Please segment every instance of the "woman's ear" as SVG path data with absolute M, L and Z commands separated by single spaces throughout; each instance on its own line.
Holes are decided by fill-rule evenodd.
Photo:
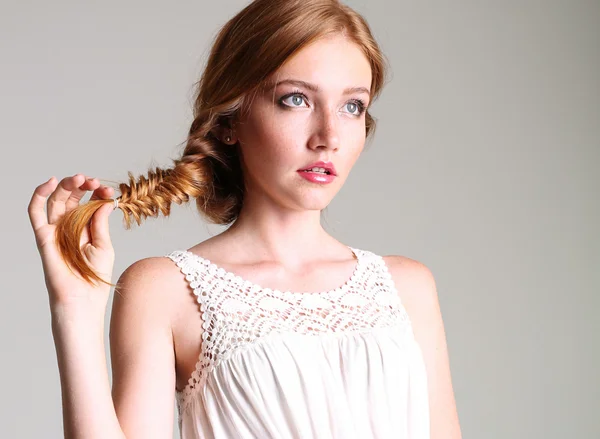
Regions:
M 215 136 L 223 143 L 229 145 L 233 145 L 237 143 L 237 139 L 233 130 L 227 123 L 227 125 L 223 124 L 219 124 L 211 130 Z

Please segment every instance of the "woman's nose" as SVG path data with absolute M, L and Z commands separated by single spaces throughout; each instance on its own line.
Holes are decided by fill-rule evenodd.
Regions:
M 311 147 L 326 147 L 332 149 L 338 149 L 340 144 L 339 121 L 337 113 L 334 110 L 320 111 L 319 114 L 315 115 L 315 120 L 313 124 L 311 137 L 309 142 Z

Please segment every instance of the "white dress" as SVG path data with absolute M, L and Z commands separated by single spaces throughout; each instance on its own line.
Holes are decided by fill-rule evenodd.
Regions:
M 426 372 L 421 350 L 415 339 L 409 317 L 401 301 L 383 258 L 369 251 L 349 247 L 357 259 L 356 269 L 345 284 L 334 290 L 314 293 L 300 293 L 263 288 L 236 275 L 189 251 L 176 250 L 166 255 L 178 265 L 196 296 L 203 321 L 202 347 L 200 357 L 185 389 L 176 393 L 181 439 L 211 438 L 312 439 L 429 439 L 429 409 Z

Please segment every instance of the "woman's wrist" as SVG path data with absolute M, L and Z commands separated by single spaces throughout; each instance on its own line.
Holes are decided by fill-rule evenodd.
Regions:
M 99 325 L 104 326 L 104 319 L 106 312 L 106 300 L 94 300 L 84 299 L 82 300 L 72 301 L 68 303 L 50 303 L 51 318 L 53 329 L 55 326 L 90 325 Z

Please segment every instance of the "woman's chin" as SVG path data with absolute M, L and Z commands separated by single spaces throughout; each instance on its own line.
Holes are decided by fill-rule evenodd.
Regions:
M 320 211 L 324 209 L 329 205 L 331 201 L 330 196 L 326 199 L 322 198 L 316 199 L 304 199 L 301 203 L 302 209 L 309 210 Z

